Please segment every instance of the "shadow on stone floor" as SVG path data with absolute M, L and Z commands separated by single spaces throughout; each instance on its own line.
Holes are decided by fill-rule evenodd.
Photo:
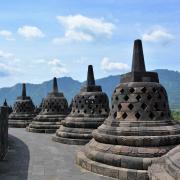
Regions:
M 2 161 L 0 161 L 0 179 L 5 180 L 27 180 L 28 178 L 28 171 L 30 155 L 28 147 L 23 141 L 11 135 L 9 135 L 8 140 L 9 140 L 9 144 L 8 153 L 4 160 Z

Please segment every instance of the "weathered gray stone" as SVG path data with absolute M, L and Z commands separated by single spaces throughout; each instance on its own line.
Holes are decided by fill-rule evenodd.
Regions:
M 51 140 L 52 134 L 33 133 L 29 133 L 21 128 L 9 128 L 9 150 L 7 155 L 3 161 L 0 161 L 0 180 L 73 180 L 108 180 L 113 179 L 108 177 L 108 178 L 102 176 L 98 176 L 94 174 L 79 168 L 74 162 L 75 153 L 81 146 L 73 146 L 69 147 L 66 144 L 56 143 Z
M 86 144 L 84 150 L 77 154 L 77 162 L 76 163 L 80 165 L 78 159 L 84 160 L 84 163 L 90 160 L 95 164 L 97 171 L 91 169 L 92 172 L 102 174 L 101 168 L 108 166 L 112 171 L 118 169 L 119 173 L 119 177 L 115 177 L 121 179 L 121 173 L 123 177 L 122 179 L 144 180 L 148 179 L 147 169 L 152 163 L 154 161 L 165 154 L 179 143 L 180 145 L 180 125 L 172 119 L 169 107 L 167 94 L 165 89 L 159 82 L 158 74 L 154 72 L 146 72 L 142 47 L 141 41 L 135 39 L 133 56 L 132 71 L 122 76 L 121 84 L 116 87 L 113 93 L 111 110 L 108 117 L 98 129 L 93 131 L 93 140 Z M 106 146 L 111 148 L 105 150 L 101 150 Z M 106 173 L 105 176 L 112 176 L 111 173 Z M 127 171 L 127 174 L 123 173 Z
M 34 109 L 35 111 L 35 107 L 31 99 L 31 97 L 27 96 L 26 95 L 26 86 L 24 83 L 22 86 L 22 95 L 18 97 L 14 104 L 13 108 L 13 112 L 9 115 L 9 117 L 8 121 L 9 127 L 13 127 L 24 128 L 30 123 L 35 116 L 36 115 Z
M 178 145 L 178 146 L 174 148 L 166 154 L 159 159 L 153 162 L 153 164 L 148 168 L 148 172 L 150 179 L 151 180 L 165 180 L 163 179 L 172 180 L 179 180 L 180 178 L 180 145 Z
M 87 82 L 86 86 L 82 87 L 80 93 L 75 96 L 72 102 L 72 105 L 70 114 L 62 121 L 62 125 L 60 127 L 57 131 L 55 136 L 52 138 L 54 141 L 68 144 L 75 144 L 79 145 L 86 144 L 92 137 L 92 131 L 102 124 L 105 119 L 108 115 L 109 111 L 109 103 L 107 95 L 103 92 L 102 91 L 101 86 L 97 86 L 96 87 L 94 78 L 93 69 L 91 65 L 88 67 L 88 71 Z
M 8 120 L 9 110 L 7 106 L 4 106 L 0 107 L 0 160 L 4 159 L 5 155 L 6 156 L 8 149 Z
M 42 105 L 40 113 L 36 116 L 26 129 L 27 129 L 27 131 L 39 133 L 55 133 L 58 128 L 60 127 L 61 121 L 63 119 L 67 116 L 68 112 L 68 105 L 67 101 L 62 92 L 58 92 L 58 89 L 57 80 L 55 77 L 53 80 L 53 89 L 51 93 L 49 93 L 47 97 L 42 100 Z

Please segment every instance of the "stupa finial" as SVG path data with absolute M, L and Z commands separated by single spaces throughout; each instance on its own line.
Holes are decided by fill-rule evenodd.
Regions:
M 24 82 L 22 85 L 22 97 L 26 97 L 26 84 Z
M 53 79 L 53 92 L 57 93 L 58 91 L 57 78 L 55 76 Z
M 145 64 L 144 59 L 143 50 L 142 43 L 140 39 L 138 39 L 134 41 L 133 57 L 132 64 L 132 72 L 146 72 Z
M 8 106 L 6 99 L 5 98 L 3 105 L 4 106 Z
M 88 66 L 87 80 L 87 86 L 94 86 L 95 84 L 94 74 L 93 70 L 93 66 L 91 65 Z

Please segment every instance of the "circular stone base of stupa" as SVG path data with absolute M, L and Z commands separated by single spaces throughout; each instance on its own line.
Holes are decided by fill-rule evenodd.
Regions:
M 28 125 L 30 123 L 25 120 L 12 120 L 8 122 L 8 127 L 15 128 L 26 128 Z
M 104 120 L 104 118 L 94 117 L 93 118 L 87 117 L 78 117 L 74 118 L 72 117 L 68 117 L 60 123 L 62 123 L 62 124 L 58 130 L 56 131 L 56 135 L 53 136 L 52 140 L 58 142 L 66 144 L 79 145 L 83 145 L 89 142 L 92 138 L 92 131 L 102 124 Z
M 15 128 L 24 128 L 28 126 L 29 124 L 30 122 L 31 124 L 33 117 L 34 119 L 34 115 L 26 115 L 28 114 L 24 115 L 12 114 L 9 116 L 8 123 L 8 127 Z
M 155 161 L 148 169 L 148 173 L 150 178 L 148 179 L 153 180 L 162 180 L 166 179 L 171 180 L 179 180 L 180 178 L 180 145 L 177 146 L 171 150 L 166 154 Z
M 55 133 L 57 129 L 45 129 L 47 128 L 42 129 L 38 129 L 27 127 L 26 126 L 26 131 L 34 133 L 44 133 L 51 134 Z
M 76 156 L 76 164 L 85 169 L 94 173 L 100 174 L 101 175 L 110 177 L 122 180 L 132 179 L 135 180 L 148 180 L 148 174 L 146 170 L 141 170 L 129 169 L 118 167 L 113 166 L 100 163 L 101 162 L 96 162 L 92 160 L 88 159 L 83 151 L 79 151 Z
M 55 133 L 58 128 L 59 128 L 61 124 L 61 120 L 65 118 L 65 116 L 59 115 L 37 115 L 34 119 L 29 125 L 26 129 L 27 131 L 37 133 L 47 133 L 52 134 L 50 133 Z
M 53 141 L 65 144 L 74 145 L 84 145 L 90 141 L 90 139 L 72 139 L 59 137 L 55 135 L 52 137 L 52 139 Z

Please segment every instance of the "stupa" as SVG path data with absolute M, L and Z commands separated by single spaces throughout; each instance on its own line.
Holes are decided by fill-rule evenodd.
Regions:
M 35 108 L 35 113 L 38 114 L 40 113 L 42 109 L 43 100 L 43 98 L 41 102 L 38 107 L 37 105 Z
M 11 106 L 9 106 L 5 98 L 3 105 L 4 108 L 5 106 L 8 110 L 8 114 L 12 113 L 13 111 Z
M 95 81 L 94 76 L 92 64 L 88 66 L 87 82 L 85 86 L 81 88 L 80 93 L 77 94 L 74 98 L 72 104 L 72 109 L 70 114 L 62 121 L 62 125 L 60 127 L 57 131 L 55 136 L 53 136 L 53 140 L 59 142 L 67 144 L 75 144 L 79 145 L 86 144 L 92 137 L 92 131 L 102 124 L 105 119 L 108 115 L 109 111 L 109 101 L 107 96 L 102 90 L 101 86 L 99 86 L 95 85 Z
M 18 97 L 14 104 L 13 108 L 13 112 L 9 115 L 8 123 L 9 127 L 15 127 L 24 128 L 31 122 L 35 115 L 34 111 L 35 107 L 31 99 L 31 97 L 27 96 L 26 95 L 26 86 L 24 82 L 22 85 L 22 95 Z
M 43 99 L 42 104 L 42 109 L 40 113 L 34 118 L 31 124 L 30 123 L 28 128 L 27 126 L 27 130 L 31 132 L 44 133 L 55 133 L 58 128 L 60 127 L 61 121 L 63 119 L 67 116 L 68 112 L 68 103 L 62 92 L 58 92 L 58 89 L 57 80 L 55 77 L 53 80 L 53 87 L 52 92 L 49 93 L 46 98 Z
M 135 40 L 134 45 L 132 68 L 131 72 L 126 74 L 122 77 L 121 82 L 115 89 L 112 96 L 112 108 L 107 119 L 104 122 L 98 129 L 93 131 L 93 138 L 81 151 L 77 153 L 76 159 L 76 163 L 87 170 L 103 175 L 123 180 L 131 179 L 136 180 L 144 180 L 148 179 L 148 175 L 147 170 L 153 161 L 165 154 L 175 146 L 180 143 L 180 125 L 172 119 L 169 107 L 167 94 L 165 89 L 159 82 L 158 74 L 155 72 L 146 72 L 144 58 L 141 40 Z
M 149 178 L 151 180 L 179 180 L 180 178 L 180 145 L 178 145 L 156 161 L 154 161 L 152 165 L 148 168 L 148 172 Z

